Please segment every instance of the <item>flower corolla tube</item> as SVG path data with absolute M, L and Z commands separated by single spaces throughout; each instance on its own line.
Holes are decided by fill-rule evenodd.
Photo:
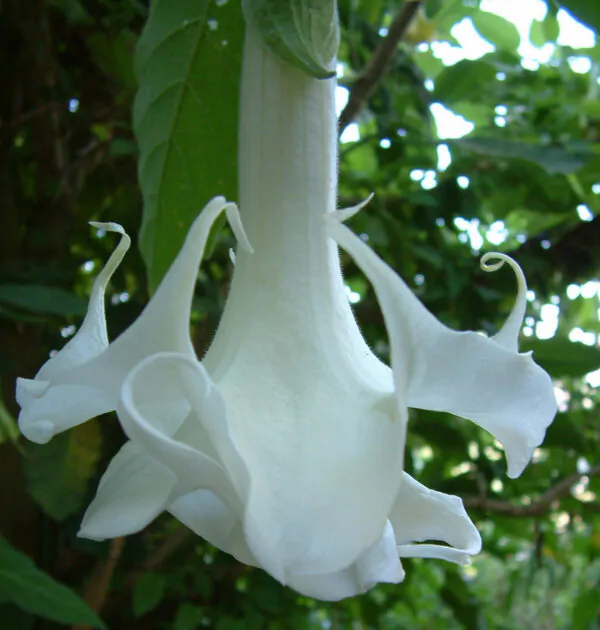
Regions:
M 436 558 L 463 564 L 481 549 L 481 538 L 459 499 L 427 488 L 402 470 L 409 408 L 443 411 L 469 419 L 492 434 L 505 448 L 510 478 L 520 475 L 557 412 L 550 377 L 526 354 L 518 353 L 517 339 L 524 314 L 526 287 L 521 269 L 505 255 L 489 254 L 481 263 L 490 270 L 508 262 L 517 275 L 518 293 L 512 314 L 498 334 L 490 338 L 474 332 L 454 332 L 439 322 L 417 299 L 400 277 L 343 223 L 359 208 L 337 211 L 335 80 L 318 81 L 274 59 L 250 28 L 246 36 L 243 64 L 239 159 L 240 209 L 220 196 L 211 200 L 192 226 L 180 252 L 141 316 L 110 345 L 107 339 L 103 298 L 108 281 L 130 244 L 127 235 L 115 224 L 96 225 L 121 233 L 121 242 L 93 285 L 87 316 L 74 338 L 42 367 L 34 379 L 18 379 L 19 427 L 27 438 L 44 444 L 55 434 L 114 409 L 129 440 L 112 460 L 85 515 L 79 535 L 97 540 L 138 532 L 165 510 L 206 540 L 245 563 L 259 567 L 303 595 L 333 601 L 364 592 L 378 582 L 399 583 L 404 577 L 401 557 Z M 202 361 L 196 357 L 189 335 L 191 303 L 199 266 L 211 226 L 223 211 L 239 243 L 230 293 L 214 340 Z M 348 253 L 370 281 L 378 298 L 389 337 L 391 367 L 381 362 L 364 342 L 350 308 L 340 267 L 338 247 Z

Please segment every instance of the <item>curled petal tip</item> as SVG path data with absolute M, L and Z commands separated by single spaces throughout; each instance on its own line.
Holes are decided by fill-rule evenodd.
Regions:
M 355 215 L 369 203 L 374 197 L 374 193 L 371 193 L 369 196 L 358 204 L 349 208 L 343 209 L 338 210 L 330 214 L 335 217 L 338 221 L 343 222 L 347 220 Z
M 16 399 L 20 406 L 23 406 L 25 397 L 40 398 L 48 389 L 50 385 L 50 382 L 45 380 L 39 380 L 23 378 L 17 378 Z
M 225 210 L 228 221 L 235 236 L 241 247 L 250 254 L 254 253 L 254 252 L 244 228 L 238 207 L 234 202 L 226 203 Z
M 90 221 L 89 225 L 96 228 L 121 234 L 126 235 L 124 228 L 119 224 L 112 222 L 102 222 Z
M 496 252 L 490 252 L 483 255 L 480 262 L 482 270 L 489 272 L 493 272 L 499 269 L 506 263 L 511 267 L 516 277 L 518 290 L 514 307 L 502 328 L 493 338 L 497 343 L 511 351 L 518 352 L 518 339 L 523 320 L 525 315 L 527 295 L 527 285 L 524 273 L 519 264 L 512 258 L 508 255 Z

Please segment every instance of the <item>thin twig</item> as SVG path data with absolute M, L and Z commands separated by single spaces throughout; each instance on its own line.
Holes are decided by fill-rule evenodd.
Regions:
M 584 474 L 574 473 L 565 477 L 528 505 L 516 505 L 507 501 L 503 501 L 495 499 L 490 499 L 485 496 L 475 497 L 464 497 L 463 502 L 466 509 L 480 509 L 508 516 L 521 517 L 529 517 L 542 516 L 546 514 L 551 510 L 553 503 L 568 496 L 571 488 L 574 484 L 578 483 L 583 476 L 591 476 L 600 475 L 600 465 L 593 468 Z
M 361 108 L 371 95 L 379 82 L 386 72 L 396 52 L 398 44 L 407 31 L 421 4 L 421 0 L 405 0 L 396 14 L 386 36 L 381 41 L 361 75 L 351 88 L 348 101 L 339 118 L 339 129 L 340 133 L 352 122 Z
M 116 568 L 122 553 L 124 546 L 125 539 L 121 537 L 112 540 L 110 544 L 108 556 L 96 564 L 91 574 L 84 592 L 84 600 L 93 611 L 99 614 L 104 606 L 109 592 L 113 574 Z M 73 630 L 92 630 L 89 626 L 80 626 L 73 626 Z

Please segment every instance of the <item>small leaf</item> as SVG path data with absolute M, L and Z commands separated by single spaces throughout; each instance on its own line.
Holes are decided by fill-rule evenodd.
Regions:
M 144 573 L 135 583 L 133 590 L 132 608 L 134 616 L 138 618 L 154 609 L 160 602 L 164 596 L 166 585 L 164 576 L 154 573 Z
M 533 350 L 533 359 L 554 378 L 567 377 L 580 377 L 590 372 L 600 368 L 600 348 L 570 341 L 564 338 L 557 337 L 549 340 L 532 340 L 524 341 L 521 345 L 521 352 Z
M 541 47 L 548 42 L 554 42 L 557 40 L 559 33 L 559 26 L 556 17 L 549 13 L 548 13 L 543 21 L 533 20 L 531 24 L 529 36 L 532 43 L 536 46 Z
M 3 400 L 0 397 L 0 444 L 8 441 L 12 442 L 16 442 L 20 434 L 16 421 L 5 405 Z
M 481 60 L 475 61 L 463 60 L 447 68 L 438 75 L 435 82 L 435 99 L 448 104 L 458 101 L 471 100 L 477 100 L 476 95 L 486 90 L 488 83 L 496 79 L 496 69 L 492 64 Z
M 0 600 L 13 602 L 24 610 L 44 618 L 68 625 L 85 625 L 97 628 L 106 628 L 93 611 L 71 590 L 38 569 L 28 557 L 14 549 L 4 538 L 0 537 Z M 7 620 L 2 616 L 3 621 Z
M 280 59 L 302 70 L 314 78 L 325 79 L 335 77 L 335 69 L 333 65 L 339 45 L 340 34 L 337 13 L 337 4 L 335 0 L 243 0 L 243 8 L 246 19 L 260 34 L 266 47 Z
M 472 19 L 475 27 L 480 34 L 499 49 L 515 53 L 520 44 L 520 36 L 518 31 L 514 24 L 503 18 L 495 14 L 480 10 L 473 14 Z
M 56 520 L 61 521 L 80 510 L 88 488 L 88 483 L 95 473 L 97 463 L 101 453 L 101 432 L 97 421 L 90 421 L 55 437 L 47 444 L 42 445 L 30 443 L 26 444 L 24 468 L 29 493 L 44 512 Z
M 186 603 L 181 604 L 174 622 L 173 630 L 196 630 L 201 627 L 204 616 L 204 613 L 201 607 Z
M 585 165 L 592 156 L 592 152 L 581 148 L 571 149 L 564 147 L 551 146 L 493 138 L 471 137 L 453 141 L 453 145 L 463 148 L 478 154 L 493 158 L 508 158 L 525 160 L 536 164 L 545 170 L 549 175 L 558 174 L 566 175 L 576 172 Z
M 87 300 L 60 288 L 41 285 L 1 284 L 0 289 L 0 303 L 35 313 L 46 315 L 71 316 L 84 316 L 87 309 Z

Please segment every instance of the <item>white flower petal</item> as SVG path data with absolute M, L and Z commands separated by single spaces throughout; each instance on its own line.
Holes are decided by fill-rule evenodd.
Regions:
M 237 207 L 220 196 L 210 201 L 191 227 L 183 247 L 141 316 L 114 342 L 107 347 L 103 302 L 106 284 L 129 246 L 129 238 L 117 224 L 94 224 L 123 234 L 121 242 L 96 280 L 90 299 L 89 311 L 80 330 L 70 342 L 41 369 L 36 379 L 45 384 L 37 389 L 28 379 L 19 379 L 17 383 L 17 400 L 22 408 L 19 418 L 19 425 L 24 435 L 33 441 L 46 442 L 55 434 L 82 423 L 90 418 L 115 409 L 121 385 L 130 369 L 145 357 L 160 351 L 180 352 L 195 358 L 195 353 L 189 338 L 189 323 L 192 298 L 198 270 L 212 225 L 221 212 L 225 211 L 243 247 L 250 248 L 242 228 Z
M 96 540 L 102 540 L 131 534 L 139 531 L 145 527 L 167 507 L 176 479 L 170 471 L 143 452 L 133 442 L 127 442 L 113 459 L 100 481 L 96 496 L 86 511 L 78 536 Z
M 546 429 L 555 416 L 557 409 L 550 377 L 527 355 L 521 355 L 506 349 L 508 334 L 502 336 L 503 345 L 476 333 L 452 331 L 442 324 L 427 310 L 395 272 L 346 227 L 334 219 L 328 221 L 330 234 L 355 260 L 372 283 L 379 300 L 390 339 L 392 364 L 397 396 L 411 407 L 448 412 L 471 420 L 494 435 L 503 445 L 506 452 L 509 476 L 517 477 L 527 464 L 534 450 L 543 440 Z M 511 319 L 509 330 L 513 330 L 515 321 Z
M 460 498 L 432 490 L 418 482 L 405 472 L 402 484 L 391 512 L 390 517 L 399 551 L 401 557 L 419 557 L 438 558 L 462 564 L 468 563 L 469 556 L 479 553 L 481 546 L 480 534 L 468 516 Z M 423 545 L 414 543 L 433 540 L 446 542 L 450 547 L 429 544 Z
M 17 378 L 16 399 L 22 410 L 19 416 L 19 428 L 24 435 L 33 442 L 47 443 L 54 434 L 72 426 L 69 416 L 79 418 L 81 414 L 87 415 L 86 419 L 99 415 L 107 411 L 105 397 L 94 385 L 78 387 L 71 385 L 58 392 L 53 387 L 54 381 L 69 373 L 103 353 L 108 346 L 104 302 L 106 288 L 114 272 L 130 247 L 131 240 L 120 225 L 113 223 L 91 223 L 96 227 L 121 234 L 120 242 L 95 280 L 91 290 L 87 313 L 79 329 L 71 340 L 58 352 L 43 365 L 34 379 Z M 54 418 L 58 418 L 65 428 L 58 428 Z
M 241 562 L 253 566 L 258 566 L 246 544 L 239 515 L 234 512 L 214 493 L 209 490 L 197 490 L 180 497 L 170 506 L 169 511 L 181 522 L 203 538 L 219 549 L 233 556 Z
M 378 583 L 400 583 L 404 578 L 404 573 L 397 552 L 393 529 L 387 520 L 383 536 L 372 547 L 365 551 L 351 567 L 335 573 L 322 575 L 291 575 L 288 583 L 290 587 L 304 595 L 325 601 L 338 601 L 342 599 L 364 593 Z
M 248 389 L 255 388 L 257 393 L 242 390 L 236 400 L 231 383 L 220 382 L 219 388 L 225 395 L 240 447 L 249 470 L 251 483 L 244 524 L 249 547 L 262 567 L 281 563 L 284 573 L 276 578 L 286 584 L 293 575 L 331 574 L 345 569 L 379 538 L 399 485 L 403 462 L 406 424 L 395 411 L 393 396 L 382 398 L 375 392 L 349 384 L 347 389 L 333 387 L 337 381 L 319 380 L 317 370 L 311 389 L 302 384 L 297 398 L 272 381 L 270 399 L 261 387 L 259 370 L 247 384 Z M 249 415 L 253 421 L 251 427 L 243 429 Z

